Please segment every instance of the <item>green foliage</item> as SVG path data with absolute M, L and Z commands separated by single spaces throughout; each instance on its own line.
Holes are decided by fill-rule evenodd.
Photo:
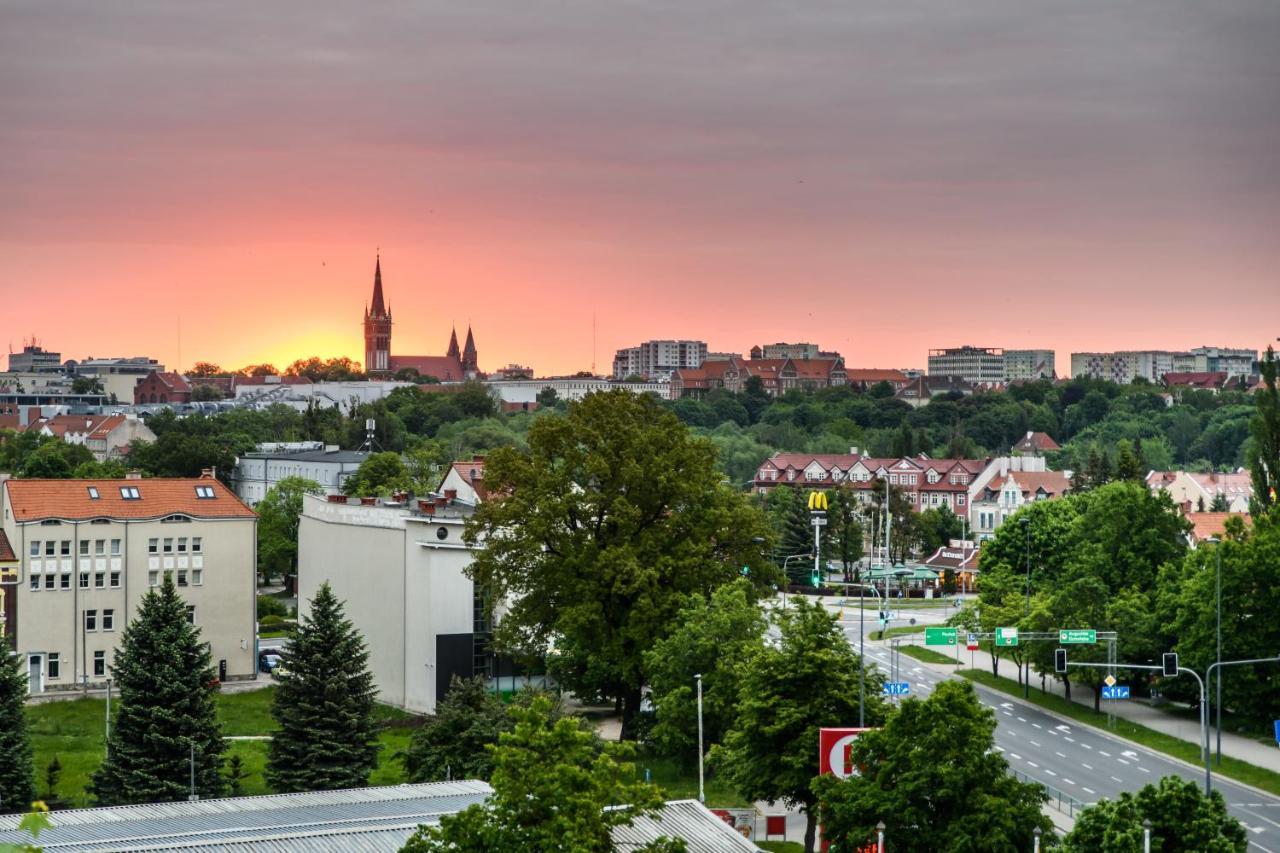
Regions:
M 382 496 L 409 489 L 412 484 L 412 479 L 399 454 L 394 452 L 383 452 L 370 455 L 361 464 L 354 475 L 347 479 L 343 486 L 344 493 L 348 495 L 365 496 Z
M 1255 393 L 1255 403 L 1256 411 L 1248 426 L 1253 440 L 1249 452 L 1249 461 L 1253 491 L 1251 508 L 1254 515 L 1270 510 L 1280 502 L 1280 394 L 1277 385 L 1277 375 L 1278 369 L 1274 349 L 1269 346 L 1261 365 L 1262 383 Z
M 807 508 L 807 492 L 788 486 L 779 486 L 770 490 L 764 499 L 765 511 L 779 543 L 776 554 L 779 568 L 787 567 L 788 583 L 808 583 L 813 549 L 813 536 Z M 810 554 L 810 561 L 799 558 L 788 561 L 786 557 L 797 557 Z
M 233 753 L 226 762 L 226 775 L 229 795 L 233 797 L 241 796 L 243 792 L 243 782 L 247 775 L 242 757 L 237 753 Z
M 669 755 L 695 756 L 697 747 L 697 706 L 695 676 L 702 675 L 704 748 L 721 742 L 736 714 L 740 668 L 760 645 L 767 624 L 749 581 L 741 579 L 714 591 L 709 600 L 696 594 L 680 612 L 675 627 L 668 636 L 656 642 L 644 657 L 656 719 L 650 738 Z
M 314 356 L 309 358 L 296 360 L 285 371 L 285 375 L 306 377 L 314 382 L 337 382 L 361 379 L 365 376 L 360 364 L 347 357 L 336 357 L 324 360 Z
M 1214 791 L 1206 797 L 1195 782 L 1170 776 L 1162 778 L 1157 785 L 1145 785 L 1136 795 L 1124 791 L 1116 801 L 1104 799 L 1080 813 L 1072 830 L 1064 839 L 1061 849 L 1066 853 L 1092 853 L 1103 850 L 1113 853 L 1140 853 L 1143 849 L 1143 821 L 1151 821 L 1151 850 L 1160 853 L 1244 853 L 1248 845 L 1246 831 L 1236 819 L 1227 814 L 1225 803 L 1220 792 Z
M 1033 827 L 1049 835 L 1054 825 L 1040 810 L 1047 796 L 1041 786 L 1021 782 L 1009 775 L 1005 758 L 994 750 L 995 713 L 981 705 L 971 683 L 944 680 L 927 700 L 906 699 L 881 728 L 861 734 L 852 745 L 851 760 L 862 772 L 843 781 L 834 776 L 819 777 L 814 783 L 825 838 L 833 842 L 833 851 L 853 851 L 876 837 L 876 822 L 883 821 L 895 852 L 972 851 L 978 841 L 987 850 L 1031 850 Z
M 825 529 L 826 539 L 823 543 L 823 552 L 828 558 L 841 562 L 846 578 L 853 574 L 855 565 L 864 557 L 864 530 L 861 521 L 861 505 L 850 489 L 838 488 L 828 493 L 828 525 Z
M 23 657 L 11 653 L 9 638 L 0 635 L 0 801 L 5 809 L 15 811 L 24 810 L 35 798 L 36 793 L 34 781 L 32 748 L 24 713 L 24 705 L 28 692 L 28 678 L 20 662 Z
M 344 615 L 343 607 L 326 582 L 320 587 L 309 609 L 280 655 L 285 672 L 276 677 L 279 684 L 271 711 L 280 728 L 268 747 L 267 782 L 278 792 L 330 790 L 365 786 L 377 761 L 376 727 L 373 716 L 374 682 L 367 666 L 368 653 L 359 633 Z
M 712 751 L 713 764 L 747 799 L 777 801 L 804 808 L 807 817 L 806 848 L 812 850 L 817 797 L 810 784 L 818 772 L 818 728 L 857 725 L 859 718 L 859 672 L 863 665 L 833 617 L 821 605 L 796 597 L 791 608 L 778 614 L 779 643 L 759 647 L 741 668 L 737 715 L 721 746 Z M 865 724 L 877 726 L 885 719 L 885 705 L 881 697 L 883 678 L 878 669 L 865 670 Z
M 533 853 L 604 853 L 615 849 L 610 833 L 614 827 L 628 825 L 638 816 L 656 813 L 663 803 L 658 788 L 637 780 L 631 745 L 607 743 L 604 748 L 570 719 L 552 720 L 550 701 L 544 697 L 536 699 L 529 708 L 513 709 L 514 729 L 501 735 L 498 746 L 492 748 L 492 796 L 485 804 L 472 806 L 458 814 L 443 816 L 438 827 L 421 827 L 401 850 L 407 853 L 484 853 L 499 850 L 518 850 Z M 640 848 L 652 852 L 684 850 L 684 844 L 668 842 Z
M 17 827 L 18 831 L 28 833 L 34 841 L 38 841 L 39 835 L 45 830 L 51 828 L 53 824 L 48 817 L 48 806 L 43 802 L 37 801 L 30 804 L 30 810 L 20 820 Z M 34 844 L 20 844 L 0 843 L 0 853 L 41 853 L 42 848 Z
M 413 782 L 441 781 L 450 778 L 488 779 L 492 771 L 492 759 L 488 747 L 497 743 L 500 734 L 511 729 L 513 724 L 498 696 L 489 690 L 486 679 L 479 677 L 463 680 L 455 676 L 448 692 L 422 727 L 415 732 L 409 747 L 402 757 L 409 780 Z
M 289 609 L 280 599 L 270 595 L 257 595 L 257 612 L 260 621 L 270 618 L 275 618 L 282 619 L 289 616 Z
M 487 457 L 486 484 L 493 498 L 482 503 L 467 525 L 466 540 L 478 549 L 467 572 L 493 600 L 512 602 L 494 635 L 498 648 L 529 659 L 543 654 L 554 637 L 555 653 L 549 663 L 562 685 L 582 696 L 610 696 L 622 701 L 624 732 L 630 737 L 646 679 L 642 653 L 668 633 L 689 593 L 705 594 L 738 576 L 743 565 L 750 566 L 752 582 L 763 586 L 773 580 L 754 538 L 768 536 L 763 516 L 721 481 L 709 443 L 693 438 L 655 398 L 616 390 L 570 404 L 565 415 L 549 414 L 533 420 L 528 437 L 529 451 L 501 448 Z
M 282 479 L 268 490 L 256 509 L 259 514 L 258 531 L 258 547 L 259 567 L 265 577 L 270 578 L 273 574 L 296 571 L 297 561 L 299 517 L 302 511 L 304 494 L 321 495 L 325 492 L 317 481 L 301 477 L 291 476 Z
M 108 742 L 108 757 L 93 776 L 91 790 L 100 805 L 186 800 L 189 792 L 189 761 L 194 747 L 196 792 L 203 798 L 221 796 L 224 784 L 220 771 L 226 744 L 216 717 L 213 686 L 215 679 L 208 648 L 200 639 L 200 631 L 188 621 L 186 603 L 179 596 L 170 573 L 166 573 L 161 587 L 144 595 L 133 621 L 126 627 L 110 670 L 119 693 L 119 711 Z

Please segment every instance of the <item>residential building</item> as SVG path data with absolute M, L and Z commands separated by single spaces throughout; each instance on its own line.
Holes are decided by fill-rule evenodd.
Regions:
M 191 402 L 192 387 L 181 374 L 174 372 L 167 372 L 152 371 L 134 387 L 133 399 L 134 405 L 155 404 L 182 404 Z
M 901 390 L 911 382 L 911 378 L 901 370 L 891 369 L 874 369 L 846 368 L 847 384 L 866 390 L 882 382 L 887 382 L 895 393 Z
M 12 373 L 63 373 L 64 369 L 62 364 L 61 353 L 46 350 L 41 347 L 36 340 L 32 339 L 29 343 L 25 343 L 21 351 L 17 353 L 10 352 L 8 358 L 8 371 Z
M 46 849 L 80 853 L 90 850 L 109 850 L 119 853 L 166 850 L 215 851 L 244 853 L 278 851 L 360 851 L 364 853 L 398 853 L 421 825 L 438 826 L 442 817 L 488 801 L 493 791 L 487 782 L 466 779 L 442 782 L 375 786 L 333 791 L 319 791 L 95 808 L 57 815 L 39 837 Z M 751 853 L 759 848 L 722 817 L 693 799 L 664 802 L 656 811 L 611 829 L 612 849 L 628 851 L 647 849 L 661 838 L 681 840 L 687 849 L 699 853 Z M 0 816 L 0 846 L 20 848 L 30 843 L 31 835 L 19 828 L 22 813 Z
M 1162 377 L 1162 381 L 1166 388 L 1172 391 L 1180 391 L 1188 389 L 1205 390 L 1215 393 L 1219 392 L 1228 381 L 1228 374 L 1222 371 L 1210 372 L 1168 372 Z M 1240 375 L 1237 380 L 1245 379 L 1247 375 Z
M 1259 354 L 1257 350 L 1208 346 L 1192 348 L 1189 353 L 1196 359 L 1192 372 L 1226 373 L 1228 377 L 1249 376 L 1258 372 Z
M 650 340 L 633 347 L 618 350 L 613 361 L 613 378 L 620 379 L 636 376 L 649 380 L 669 381 L 672 373 L 680 368 L 698 368 L 707 357 L 707 343 L 695 340 Z
M 531 380 L 535 377 L 533 368 L 512 363 L 490 374 L 490 378 L 509 380 Z
M 1144 481 L 1153 492 L 1164 491 L 1186 512 L 1212 510 L 1215 497 L 1222 496 L 1226 499 L 1229 512 L 1248 512 L 1253 490 L 1250 472 L 1242 467 L 1234 471 L 1201 473 L 1182 471 L 1153 471 L 1148 473 Z
M 548 377 L 529 380 L 487 380 L 484 385 L 505 404 L 531 404 L 536 402 L 537 395 L 547 389 L 555 391 L 558 400 L 580 400 L 589 393 L 620 388 L 636 394 L 653 393 L 664 399 L 669 397 L 670 383 L 653 381 L 635 382 L 623 382 L 585 374 L 566 377 Z
M 153 372 L 161 373 L 165 372 L 165 366 L 154 359 L 142 356 L 123 358 L 96 358 L 90 357 L 81 361 L 68 360 L 64 366 L 71 376 L 97 380 L 102 387 L 104 394 L 113 401 L 127 404 L 135 399 L 134 392 L 137 385 Z
M 104 684 L 121 635 L 146 593 L 160 584 L 163 574 L 171 574 L 204 641 L 208 642 L 220 679 L 256 678 L 256 514 L 210 474 L 202 478 L 81 480 L 10 479 L 0 484 L 4 536 L 20 560 L 18 586 L 8 588 L 15 601 L 7 629 L 27 671 L 32 693 Z
M 477 504 L 488 496 L 484 481 L 485 456 L 475 455 L 469 460 L 454 461 L 450 466 L 440 487 L 440 492 L 446 494 L 452 493 L 463 503 Z
M 92 452 L 95 460 L 102 462 L 125 455 L 132 441 L 154 442 L 156 437 L 146 424 L 133 415 L 113 414 L 109 415 L 59 415 L 35 420 L 25 429 L 49 436 L 55 436 L 70 444 L 84 445 Z
M 1004 350 L 997 348 L 984 348 L 965 345 L 960 347 L 928 350 L 928 375 L 936 376 L 958 377 L 966 382 L 974 384 L 996 384 L 1004 381 L 1005 373 Z
M 1041 459 L 1037 460 L 1031 457 L 1014 457 L 999 461 L 995 476 L 989 478 L 976 489 L 969 511 L 973 539 L 980 542 L 993 538 L 997 529 L 1026 503 L 1063 497 L 1070 491 L 1070 472 L 1044 470 Z M 1010 464 L 1016 459 L 1020 465 Z
M 16 624 L 16 588 L 20 582 L 20 559 L 9 541 L 4 528 L 0 525 L 0 645 L 0 652 L 10 653 L 16 651 L 7 629 L 9 625 Z
M 452 334 L 446 354 L 442 356 L 394 355 L 391 347 L 393 319 L 389 303 L 385 301 L 381 275 L 380 256 L 376 259 L 372 299 L 365 309 L 363 319 L 365 354 L 364 368 L 371 377 L 387 378 L 405 369 L 416 370 L 422 377 L 433 377 L 441 382 L 456 382 L 471 379 L 483 378 L 478 367 L 478 354 L 472 331 L 468 328 L 465 345 L 460 351 L 455 328 Z
M 1003 382 L 1028 380 L 1049 379 L 1056 379 L 1055 364 L 1055 354 L 1054 350 L 1038 349 L 1005 349 L 1003 353 Z
M 973 384 L 958 376 L 922 375 L 908 382 L 895 393 L 896 398 L 915 408 L 927 405 L 934 397 L 955 394 L 966 396 L 972 395 L 975 389 Z
M 1251 524 L 1251 516 L 1244 512 L 1204 512 L 1190 511 L 1183 514 L 1191 525 L 1191 529 L 1187 535 L 1188 541 L 1191 547 L 1195 548 L 1212 538 L 1222 539 L 1225 535 L 1227 521 L 1232 518 L 1240 518 L 1247 527 Z
M 1188 352 L 1155 350 L 1071 353 L 1071 373 L 1073 377 L 1085 377 L 1107 380 L 1121 384 L 1128 384 L 1141 377 L 1153 383 L 1160 383 L 1167 373 L 1203 373 L 1224 372 L 1231 376 L 1250 376 L 1258 353 L 1251 350 L 1229 350 L 1213 347 L 1201 347 Z
M 268 491 L 286 477 L 301 477 L 315 481 L 328 493 L 340 493 L 347 479 L 352 477 L 369 454 L 364 451 L 344 451 L 333 445 L 326 446 L 319 442 L 301 442 L 283 446 L 259 445 L 255 452 L 245 454 L 238 459 L 232 481 L 237 495 L 252 507 L 262 501 Z
M 726 361 L 705 362 L 701 368 L 677 370 L 673 375 L 670 386 L 671 399 L 687 396 L 699 398 L 715 388 L 722 388 L 735 393 L 742 393 L 753 376 L 759 379 L 765 392 L 774 397 L 793 389 L 813 389 L 847 385 L 847 373 L 841 358 L 820 357 L 812 359 L 748 359 L 732 358 Z
M 1061 449 L 1060 445 L 1050 436 L 1043 432 L 1027 431 L 1026 435 L 1011 447 L 1011 455 L 1021 455 L 1040 456 L 1047 452 L 1057 451 Z
M 364 638 L 379 700 L 418 713 L 432 714 L 455 676 L 491 675 L 491 659 L 488 652 L 488 619 L 483 601 L 465 573 L 473 554 L 462 538 L 465 521 L 475 507 L 450 490 L 409 502 L 406 495 L 390 499 L 305 496 L 300 520 L 298 591 L 302 613 L 323 582 L 329 583 L 337 597 L 345 602 L 346 614 Z
M 831 359 L 837 359 L 842 358 L 838 352 L 821 351 L 818 345 L 810 343 L 777 343 L 753 346 L 750 353 L 751 360 L 782 360 L 786 359 L 805 360 L 822 358 Z

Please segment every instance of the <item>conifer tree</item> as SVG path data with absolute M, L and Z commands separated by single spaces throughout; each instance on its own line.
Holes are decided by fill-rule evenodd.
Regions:
M 0 811 L 26 812 L 36 795 L 33 772 L 33 756 L 24 713 L 24 701 L 28 693 L 28 679 L 21 666 L 19 656 L 12 654 L 7 639 L 0 635 Z
M 1250 430 L 1253 440 L 1249 456 L 1253 493 L 1250 510 L 1255 516 L 1269 510 L 1280 502 L 1277 493 L 1280 489 L 1280 388 L 1278 384 L 1278 364 L 1273 348 L 1269 346 L 1261 363 L 1262 382 L 1255 393 L 1256 413 L 1250 423 Z
M 119 712 L 108 743 L 107 758 L 91 778 L 90 791 L 101 805 L 186 800 L 190 792 L 191 760 L 194 754 L 196 794 L 204 798 L 223 794 L 222 755 L 227 748 L 217 719 L 213 688 L 215 677 L 208 648 L 201 640 L 199 630 L 189 621 L 186 603 L 178 594 L 171 575 L 166 573 L 162 587 L 148 592 L 123 635 L 111 671 L 120 695 Z
M 282 655 L 282 670 L 271 713 L 280 726 L 269 747 L 265 779 L 278 792 L 346 789 L 365 786 L 377 760 L 376 726 L 372 714 L 375 693 L 373 678 L 367 667 L 368 654 L 363 639 L 344 614 L 343 607 L 326 582 L 318 590 L 307 617 L 298 625 Z

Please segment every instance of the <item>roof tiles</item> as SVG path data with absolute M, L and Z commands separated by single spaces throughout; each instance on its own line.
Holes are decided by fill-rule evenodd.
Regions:
M 175 513 L 198 518 L 253 518 L 257 515 L 229 489 L 215 478 L 196 478 L 108 479 L 11 479 L 3 483 L 7 506 L 11 507 L 15 521 L 22 523 L 46 519 L 81 520 L 108 518 L 127 520 L 161 518 Z M 212 498 L 197 497 L 197 487 L 212 489 Z M 136 489 L 139 497 L 134 499 L 124 497 L 124 489 Z M 96 491 L 98 498 L 92 498 L 91 489 Z

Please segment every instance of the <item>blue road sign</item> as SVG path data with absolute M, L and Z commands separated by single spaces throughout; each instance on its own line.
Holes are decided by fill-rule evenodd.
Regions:
M 909 682 L 903 681 L 901 682 L 885 682 L 883 692 L 884 695 L 894 696 L 909 695 Z
M 1130 699 L 1130 689 L 1128 685 L 1116 685 L 1114 686 L 1103 686 L 1102 693 L 1102 698 L 1107 699 Z
M 1278 746 L 1280 746 L 1280 720 L 1276 720 L 1274 724 L 1275 728 L 1275 734 Z

